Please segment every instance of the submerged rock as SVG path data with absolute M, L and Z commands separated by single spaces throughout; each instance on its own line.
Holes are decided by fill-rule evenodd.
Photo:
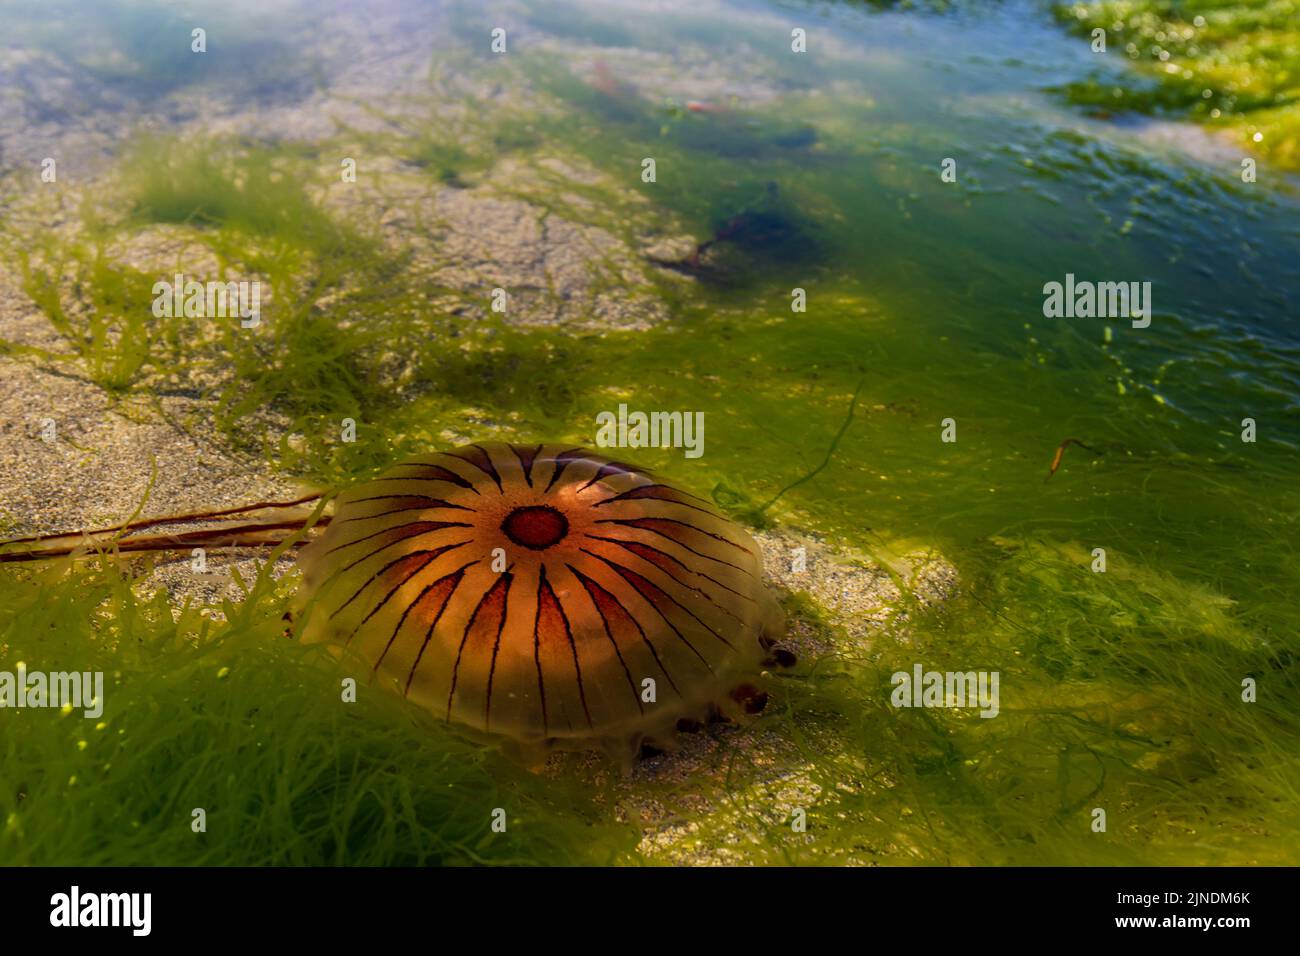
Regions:
M 785 270 L 814 261 L 820 251 L 814 228 L 779 196 L 776 184 L 769 182 L 763 186 L 759 195 L 747 201 L 733 201 L 722 206 L 710 237 L 690 248 L 686 240 L 678 238 L 658 242 L 643 250 L 643 256 L 656 264 L 676 272 L 719 284 L 733 284 L 770 275 L 773 270 Z

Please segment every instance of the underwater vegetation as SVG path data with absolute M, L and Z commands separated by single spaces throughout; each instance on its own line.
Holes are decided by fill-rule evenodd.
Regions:
M 53 567 L 1 582 L 0 638 L 6 665 L 60 659 L 68 670 L 106 671 L 111 686 L 102 721 L 87 722 L 69 712 L 51 723 L 38 713 L 19 713 L 0 743 L 0 856 L 11 866 L 72 862 L 82 865 L 248 865 L 611 863 L 635 847 L 635 831 L 603 821 L 590 786 L 529 786 L 532 774 L 504 756 L 441 730 L 381 695 L 351 708 L 338 707 L 338 676 L 320 651 L 283 638 L 286 592 L 268 576 L 252 582 L 246 600 L 227 606 L 220 625 L 196 607 L 175 614 L 164 595 L 144 601 L 131 590 L 132 580 L 111 563 L 99 568 Z M 476 825 L 481 806 L 515 807 L 508 846 Z M 200 846 L 175 814 L 197 806 L 207 807 L 213 824 Z M 57 828 L 45 823 L 47 808 L 58 805 L 65 817 Z
M 1287 675 L 1290 664 L 1258 653 L 1221 600 L 1156 575 L 1123 578 L 1102 590 L 1077 573 L 1078 557 L 1051 547 L 1002 547 L 998 580 L 981 581 L 939 619 L 919 618 L 921 639 L 908 645 L 885 641 L 870 658 L 848 651 L 784 682 L 760 720 L 796 741 L 813 839 L 796 839 L 771 796 L 748 788 L 740 752 L 720 794 L 711 777 L 673 786 L 641 780 L 641 792 L 669 801 L 677 788 L 717 797 L 723 810 L 702 822 L 700 839 L 727 839 L 746 821 L 757 821 L 764 841 L 746 851 L 752 862 L 998 863 L 1069 860 L 1086 863 L 1290 860 L 1296 805 L 1293 781 L 1294 719 L 1283 703 L 1245 712 L 1230 696 L 1205 700 L 1198 688 L 1234 674 Z M 6 735 L 2 748 L 8 785 L 0 796 L 6 861 L 104 863 L 594 863 L 637 860 L 638 826 L 612 821 L 600 801 L 615 796 L 591 781 L 538 776 L 387 695 L 361 695 L 358 707 L 337 707 L 338 666 L 323 648 L 283 638 L 288 589 L 267 577 L 251 583 L 247 600 L 225 606 L 223 622 L 191 609 L 175 618 L 164 596 L 143 602 L 118 569 L 89 567 L 3 575 L 0 626 L 9 661 L 60 658 L 69 669 L 105 669 L 115 683 L 103 719 L 89 726 L 73 715 Z M 891 674 L 921 655 L 932 668 L 960 667 L 975 651 L 1016 687 L 1038 691 L 992 721 L 935 710 L 904 721 L 888 704 Z M 1083 838 L 1074 820 L 1101 797 L 1124 801 L 1122 840 Z M 204 805 L 215 824 L 200 851 L 175 816 Z M 479 810 L 511 806 L 511 840 L 490 840 Z M 1107 638 L 1095 636 L 1097 606 L 1106 607 Z M 51 802 L 68 814 L 58 826 L 46 823 Z M 993 599 L 1018 608 L 1011 616 L 987 603 Z
M 1065 90 L 1072 101 L 1110 112 L 1159 112 L 1186 117 L 1229 131 L 1251 153 L 1267 157 L 1290 171 L 1300 168 L 1300 6 L 1293 0 L 1198 0 L 1188 3 L 1165 0 L 1103 0 L 1089 3 L 1057 3 L 1054 8 L 1059 19 L 1076 32 L 1089 37 L 1096 28 L 1105 31 L 1108 48 L 1129 59 L 1146 82 L 1120 83 L 1113 78 L 1089 79 L 1069 84 Z
M 37 303 L 68 346 L 65 352 L 37 351 L 38 358 L 62 365 L 74 364 L 96 384 L 118 395 L 148 395 L 159 388 L 217 390 L 217 424 L 258 455 L 273 440 L 277 458 L 287 465 L 296 453 L 280 427 L 273 439 L 246 430 L 249 415 L 272 407 L 301 433 L 342 408 L 359 417 L 363 406 L 373 414 L 400 402 L 389 383 L 379 381 L 375 370 L 384 357 L 423 339 L 439 317 L 416 313 L 413 305 L 439 293 L 436 284 L 416 289 L 397 285 L 404 261 L 323 208 L 306 185 L 320 180 L 308 155 L 264 146 L 146 137 L 130 146 L 106 200 L 80 208 L 81 229 L 70 237 L 18 228 L 3 240 L 19 267 L 24 291 Z M 276 292 L 262 307 L 269 335 L 251 336 L 237 324 L 207 324 L 199 334 L 135 306 L 151 299 L 158 275 L 177 271 L 179 259 L 203 251 L 216 263 L 216 278 L 252 274 Z M 118 251 L 122 243 L 158 226 L 169 230 L 165 243 L 173 258 L 147 274 Z
M 736 727 L 706 725 L 697 736 L 718 746 L 708 770 L 681 781 L 639 764 L 629 783 L 567 754 L 542 776 L 445 724 L 448 687 L 429 685 L 434 713 L 379 693 L 339 707 L 339 681 L 378 665 L 407 682 L 435 600 L 466 618 L 476 603 L 455 604 L 444 569 L 388 602 L 372 573 L 338 579 L 371 589 L 338 617 L 349 629 L 373 610 L 403 642 L 395 664 L 375 636 L 357 658 L 290 635 L 302 612 L 299 573 L 256 575 L 243 601 L 177 607 L 148 588 L 150 561 L 93 558 L 0 568 L 0 661 L 105 671 L 113 686 L 100 721 L 26 713 L 0 743 L 0 858 L 12 863 L 590 864 L 680 861 L 853 864 L 1195 864 L 1295 862 L 1300 831 L 1300 669 L 1294 589 L 1300 574 L 1300 430 L 1296 429 L 1295 216 L 1284 197 L 1048 119 L 934 96 L 935 74 L 880 55 L 797 68 L 773 56 L 771 100 L 668 94 L 609 48 L 664 48 L 725 35 L 760 51 L 761 27 L 722 16 L 588 17 L 581 6 L 531 4 L 535 24 L 602 47 L 566 62 L 550 49 L 506 64 L 444 59 L 500 96 L 428 97 L 427 113 L 371 104 L 375 124 L 307 142 L 198 134 L 131 137 L 93 191 L 34 202 L 49 219 L 6 218 L 0 244 L 60 346 L 5 345 L 6 355 L 86 378 L 127 407 L 173 391 L 208 398 L 219 440 L 252 469 L 331 486 L 393 478 L 380 469 L 479 439 L 503 484 L 529 486 L 511 448 L 566 450 L 589 444 L 596 416 L 621 402 L 708 414 L 709 450 L 696 461 L 659 447 L 637 452 L 673 501 L 628 497 L 600 508 L 684 509 L 745 547 L 775 528 L 809 529 L 842 547 L 841 571 L 879 567 L 902 595 L 863 641 L 836 610 L 794 576 L 776 595 L 793 631 L 828 648 L 762 680 L 768 703 L 753 725 L 786 745 L 778 760 L 737 743 Z M 366 203 L 407 193 L 525 203 L 635 250 L 669 236 L 673 256 L 637 255 L 624 274 L 592 252 L 593 285 L 620 290 L 644 282 L 668 319 L 644 328 L 529 327 L 486 308 L 487 293 L 435 280 L 442 253 L 385 235 Z M 626 637 L 661 617 L 646 597 L 682 575 L 719 603 L 706 613 L 681 589 L 666 617 L 692 640 L 732 612 L 756 645 L 770 614 L 740 610 L 765 598 L 740 570 L 705 571 L 700 558 L 644 528 L 618 532 L 572 564 L 597 587 L 565 590 L 550 569 L 519 629 L 489 602 L 473 643 L 499 628 L 521 702 L 510 730 L 526 737 L 562 718 L 539 698 L 539 627 L 559 646 L 554 682 L 572 720 L 599 683 L 578 671 L 565 629 L 579 619 Z M 1037 290 L 1069 272 L 1105 276 L 1118 260 L 1157 281 L 1152 328 L 1042 322 Z M 137 305 L 177 269 L 265 282 L 262 323 L 161 321 Z M 1001 674 L 1000 713 L 891 707 L 894 676 L 925 670 Z M 392 551 L 454 544 L 456 507 L 415 528 L 373 503 L 356 514 Z M 932 603 L 896 558 L 919 546 L 941 550 L 961 586 Z M 469 488 L 496 490 L 490 470 L 451 463 L 458 479 L 435 496 L 480 516 Z M 559 523 L 536 512 L 511 524 L 515 541 L 546 542 Z M 338 158 L 360 155 L 364 201 L 347 203 Z M 696 674 L 689 688 L 724 705 L 734 682 Z M 690 843 L 663 853 L 645 832 L 691 826 Z M 197 849 L 185 815 L 206 805 L 213 825 Z M 937 159 L 960 154 L 960 182 L 940 182 Z M 510 836 L 494 840 L 487 819 L 510 806 Z M 634 700 L 616 656 L 606 660 L 625 706 Z M 724 559 L 727 545 L 685 535 L 697 553 Z M 849 89 L 820 99 L 809 90 L 831 74 Z M 642 800 L 671 808 L 667 822 L 638 815 Z M 637 180 L 642 157 L 658 158 L 658 182 Z M 1262 423 L 1257 444 L 1239 440 L 1245 415 Z M 1280 84 L 1252 117 L 1286 108 Z M 488 725 L 485 702 L 473 700 L 463 722 Z M 793 285 L 807 289 L 809 312 L 791 311 Z M 1094 807 L 1108 808 L 1110 832 L 1091 830 Z M 112 458 L 88 448 L 85 460 L 111 474 Z M 808 832 L 791 831 L 791 808 L 808 811 Z M 321 542 L 349 546 L 337 518 Z M 940 442 L 940 423 L 952 416 L 959 440 Z M 435 214 L 409 232 L 439 236 Z M 356 442 L 339 439 L 341 420 L 357 423 Z M 638 605 L 624 618 L 605 595 Z

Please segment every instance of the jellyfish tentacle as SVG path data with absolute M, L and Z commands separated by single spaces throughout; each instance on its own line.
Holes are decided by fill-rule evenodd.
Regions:
M 140 530 L 150 527 L 210 520 L 260 510 L 293 507 L 320 499 L 326 492 L 316 492 L 290 501 L 266 501 L 216 510 L 192 512 L 148 518 L 95 529 L 53 532 L 19 537 L 0 541 L 0 547 L 70 537 L 94 536 Z
M 268 535 L 272 531 L 291 530 L 295 532 L 303 531 L 309 519 L 300 518 L 291 521 L 258 523 L 132 538 L 89 539 L 73 544 L 12 552 L 0 553 L 0 563 L 25 562 L 80 555 L 89 556 L 99 553 L 161 552 L 183 550 L 187 551 L 199 547 L 209 550 L 224 550 L 279 545 L 292 540 L 295 535 Z M 316 525 L 329 523 L 327 518 L 318 521 Z

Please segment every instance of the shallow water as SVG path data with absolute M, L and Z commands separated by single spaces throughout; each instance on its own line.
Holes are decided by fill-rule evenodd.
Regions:
M 1300 245 L 1294 201 L 1269 184 L 1243 185 L 1230 150 L 1213 166 L 1196 150 L 1144 136 L 1141 128 L 1093 122 L 1042 91 L 1084 68 L 1092 53 L 1048 25 L 1036 26 L 1033 6 L 1006 3 L 979 15 L 868 14 L 856 8 L 786 5 L 689 13 L 689 19 L 627 15 L 640 46 L 672 51 L 682 33 L 746 43 L 745 69 L 782 78 L 782 96 L 794 102 L 768 112 L 817 129 L 817 143 L 805 148 L 721 149 L 708 133 L 711 115 L 687 116 L 691 137 L 673 137 L 673 160 L 689 165 L 688 183 L 659 190 L 702 223 L 725 221 L 727 201 L 741 209 L 770 182 L 816 248 L 807 261 L 790 263 L 789 249 L 765 250 L 738 289 L 728 283 L 682 302 L 693 344 L 636 353 L 642 373 L 627 383 L 644 407 L 701 407 L 711 423 L 709 456 L 727 456 L 739 482 L 792 478 L 819 459 L 857 379 L 865 376 L 864 419 L 844 439 L 838 465 L 784 500 L 843 527 L 873 526 L 958 548 L 997 532 L 1051 532 L 1213 582 L 1236 576 L 1236 594 L 1283 582 L 1294 567 L 1242 567 L 1249 552 L 1293 521 L 1297 436 L 1296 298 Z M 1069 273 L 1080 279 L 1151 281 L 1155 316 L 1144 330 L 1122 320 L 1044 318 L 1043 285 Z M 834 50 L 801 75 L 782 45 L 755 37 L 802 24 Z M 1072 447 L 1060 474 L 1043 483 L 1056 444 L 1072 436 L 1104 452 L 1096 457 Z M 721 379 L 705 401 L 676 368 Z M 808 289 L 808 313 L 789 314 L 793 286 Z M 1249 416 L 1260 426 L 1257 444 L 1242 444 L 1240 421 Z M 957 159 L 957 183 L 942 183 L 938 167 L 945 156 Z M 940 442 L 940 422 L 956 421 L 957 442 Z M 537 5 L 538 23 L 547 27 L 551 5 Z
M 374 20 L 377 47 L 399 40 L 382 32 L 427 9 L 432 61 L 493 92 L 472 106 L 482 124 L 548 105 L 510 155 L 521 162 L 568 151 L 647 202 L 592 213 L 638 237 L 664 230 L 714 242 L 704 264 L 654 274 L 669 321 L 638 331 L 592 335 L 561 327 L 521 334 L 514 364 L 455 367 L 438 395 L 418 398 L 375 423 L 387 450 L 417 445 L 438 425 L 501 431 L 486 437 L 592 438 L 597 413 L 617 407 L 705 413 L 704 455 L 644 449 L 635 454 L 745 518 L 823 461 L 860 385 L 853 420 L 825 470 L 781 496 L 764 515 L 881 555 L 934 545 L 958 568 L 964 592 L 942 612 L 915 616 L 909 638 L 880 640 L 852 675 L 857 689 L 878 694 L 895 668 L 1003 669 L 1003 720 L 947 727 L 944 758 L 853 723 L 845 739 L 918 787 L 898 799 L 936 807 L 928 860 L 975 863 L 984 845 L 1018 861 L 1271 860 L 1264 839 L 1290 829 L 1272 803 L 1296 783 L 1276 758 L 1297 740 L 1294 718 L 1300 480 L 1300 216 L 1293 183 L 1261 166 L 1259 183 L 1242 183 L 1236 149 L 1189 126 L 1088 118 L 1052 90 L 1097 69 L 1131 83 L 1125 63 L 1101 62 L 1032 3 L 972 4 L 942 15 L 876 11 L 857 4 L 741 2 L 535 2 L 498 5 L 382 4 L 395 18 Z M 226 65 L 196 76 L 165 56 L 136 71 L 96 74 L 106 94 L 136 105 L 210 84 L 252 102 L 295 104 L 309 95 L 301 75 L 330 68 L 331 22 L 286 3 L 275 14 L 306 29 L 268 31 L 256 69 Z M 1087 281 L 1151 282 L 1151 325 L 1137 329 L 1125 318 L 1046 318 L 1043 285 L 1072 276 Z M 1138 807 L 1143 823 L 1122 850 L 1096 851 L 1065 824 L 1093 798 Z M 1268 686 L 1269 710 L 1241 716 L 1240 681 L 1250 675 Z M 467 173 L 461 151 L 430 152 L 444 185 Z M 155 50 L 157 22 L 146 15 L 122 43 Z M 1219 833 L 1190 851 L 1168 821 Z M 867 791 L 856 811 L 906 829 Z M 497 24 L 508 28 L 510 55 L 492 55 L 486 37 Z M 314 471 L 334 479 L 370 463 L 333 460 Z M 1004 818 L 990 807 L 1024 799 L 1025 818 Z M 793 27 L 807 29 L 808 53 L 789 51 Z M 640 181 L 642 158 L 656 158 L 657 182 Z M 1235 807 L 1203 809 L 1226 787 Z M 38 29 L 14 35 L 63 50 Z M 806 291 L 807 311 L 791 311 L 792 289 Z M 1070 438 L 1058 470 L 1047 478 L 1058 444 Z M 944 159 L 956 160 L 956 182 L 941 180 Z M 988 840 L 959 833 L 979 818 Z M 430 356 L 456 351 L 431 334 Z M 1245 418 L 1254 419 L 1257 441 L 1241 440 Z M 1106 549 L 1106 574 L 1095 573 L 1095 548 Z M 269 60 L 305 66 L 263 74 Z M 830 839 L 851 843 L 854 823 Z

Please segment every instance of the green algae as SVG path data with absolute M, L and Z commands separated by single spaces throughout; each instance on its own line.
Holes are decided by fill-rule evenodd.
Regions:
M 129 148 L 113 178 L 109 204 L 86 204 L 79 235 L 69 238 L 56 233 L 18 234 L 9 240 L 23 271 L 24 287 L 72 349 L 71 357 L 91 380 L 113 393 L 149 394 L 163 378 L 199 390 L 217 389 L 217 424 L 242 450 L 272 453 L 284 468 L 319 475 L 286 440 L 287 434 L 336 434 L 344 418 L 381 414 L 401 401 L 376 372 L 384 357 L 424 342 L 441 319 L 423 308 L 437 286 L 400 284 L 406 260 L 385 250 L 375 234 L 364 234 L 324 210 L 318 199 L 324 176 L 317 163 L 299 152 L 225 142 L 147 138 Z M 197 250 L 218 260 L 217 275 L 190 276 L 202 281 L 254 276 L 267 287 L 268 299 L 259 328 L 243 328 L 237 317 L 196 322 L 151 316 L 152 284 L 193 260 Z M 105 249 L 161 226 L 169 229 L 166 242 L 183 242 L 187 250 L 175 267 L 147 276 L 129 262 L 112 261 Z M 318 437 L 307 454 L 322 462 L 337 453 L 336 442 Z M 272 429 L 258 415 L 271 410 L 280 422 Z
M 26 252 L 19 252 L 16 258 L 22 277 L 22 288 L 75 351 L 89 378 L 111 393 L 120 393 L 129 388 L 149 359 L 148 336 L 138 303 L 145 300 L 154 278 L 138 271 L 106 260 L 102 244 L 82 245 L 59 251 L 84 268 L 80 316 L 70 314 L 60 290 L 68 259 L 36 261 Z
M 978 186 L 939 183 L 940 134 L 892 130 L 865 101 L 820 108 L 797 92 L 740 122 L 672 111 L 656 97 L 606 93 L 551 58 L 535 57 L 516 75 L 495 64 L 496 76 L 542 92 L 551 111 L 474 139 L 430 124 L 374 141 L 444 185 L 474 186 L 505 157 L 567 156 L 604 174 L 591 183 L 543 173 L 511 192 L 630 240 L 643 231 L 682 230 L 701 241 L 765 201 L 817 247 L 810 262 L 740 244 L 723 281 L 685 280 L 645 265 L 674 321 L 635 333 L 526 329 L 429 313 L 407 273 L 364 224 L 343 224 L 319 202 L 328 165 L 291 147 L 152 144 L 120 167 L 127 212 L 107 229 L 182 228 L 226 261 L 303 294 L 267 313 L 264 336 L 227 329 L 207 347 L 120 355 L 47 296 L 36 302 L 78 342 L 92 378 L 114 388 L 148 388 L 150 362 L 184 370 L 227 355 L 237 371 L 221 402 L 228 441 L 261 449 L 273 465 L 331 484 L 464 433 L 476 438 L 591 442 L 596 414 L 618 406 L 705 411 L 708 451 L 698 462 L 655 448 L 634 454 L 742 518 L 765 517 L 818 529 L 883 558 L 903 539 L 937 545 L 958 568 L 962 592 L 938 610 L 908 600 L 869 649 L 838 637 L 839 653 L 776 679 L 770 727 L 795 745 L 793 795 L 776 796 L 733 749 L 722 781 L 646 786 L 666 798 L 702 787 L 726 809 L 695 824 L 706 846 L 757 831 L 741 858 L 766 863 L 1285 863 L 1295 860 L 1298 801 L 1294 581 L 1300 576 L 1295 344 L 1285 325 L 1296 261 L 1289 206 L 1223 177 L 1076 132 L 1003 119 L 982 141 Z M 135 687 L 120 719 L 162 711 L 196 739 L 175 740 L 151 717 L 135 737 L 195 779 L 162 774 L 170 801 L 143 801 L 134 765 L 115 755 L 108 784 L 61 726 L 21 735 L 5 765 L 45 768 L 7 797 L 7 851 L 38 861 L 197 861 L 180 811 L 218 792 L 252 833 L 224 836 L 197 859 L 215 862 L 629 862 L 635 833 L 583 798 L 499 766 L 496 759 L 375 700 L 353 726 L 293 643 L 275 639 L 286 595 L 270 588 L 227 612 L 231 625 L 170 624 L 160 605 L 141 604 L 112 573 L 77 570 L 39 583 L 88 591 L 114 611 L 91 629 L 88 607 L 53 622 L 59 654 L 101 652 L 104 668 L 164 676 L 159 691 Z M 1149 335 L 1115 323 L 1043 321 L 1038 289 L 1067 270 L 1102 276 L 1117 257 L 1162 285 L 1161 305 Z M 927 669 L 1000 671 L 1004 707 L 999 717 L 889 707 L 890 676 L 921 661 Z M 125 824 L 96 809 L 60 843 L 47 805 L 74 774 L 151 811 Z M 76 243 L 55 261 L 78 272 L 98 315 L 109 314 L 142 280 Z M 5 574 L 9 659 L 34 658 L 21 635 L 44 632 L 28 577 Z M 526 842 L 491 841 L 484 833 L 498 778 L 528 801 Z M 385 352 L 409 352 L 415 389 L 395 393 Z M 807 597 L 792 596 L 789 611 L 826 633 L 835 627 Z M 1044 481 L 1054 447 L 1075 435 L 1096 453 L 1067 452 L 1061 471 Z M 1208 276 L 1189 271 L 1210 238 L 1228 251 Z M 303 442 L 249 418 L 262 407 L 282 414 Z M 257 755 L 246 785 L 226 783 L 237 753 Z M 244 733 L 245 751 L 206 746 L 232 727 Z M 332 439 L 343 416 L 360 421 L 358 443 Z M 809 312 L 790 311 L 792 283 L 809 288 Z M 1257 444 L 1239 440 L 1244 415 L 1263 423 Z M 659 159 L 659 182 L 639 182 L 641 157 Z M 808 834 L 790 829 L 790 805 L 809 811 Z M 860 386 L 860 412 L 841 434 L 846 408 Z M 1109 832 L 1092 832 L 1095 807 L 1108 810 Z M 777 141 L 808 123 L 816 141 Z M 1107 572 L 1091 570 L 1093 548 L 1107 549 Z M 1256 704 L 1240 698 L 1246 677 L 1260 685 Z M 946 417 L 956 418 L 958 441 L 940 441 Z M 148 660 L 124 637 L 145 634 Z M 635 42 L 665 42 L 649 25 Z M 447 797 L 447 781 L 474 795 Z M 239 683 L 214 683 L 225 666 Z
M 1070 84 L 1066 89 L 1073 101 L 1109 111 L 1163 112 L 1191 118 L 1230 132 L 1248 154 L 1263 156 L 1285 169 L 1300 169 L 1300 112 L 1295 105 L 1300 94 L 1300 9 L 1294 0 L 1199 0 L 1190 4 L 1163 0 L 1109 0 L 1105 2 L 1056 4 L 1056 16 L 1073 30 L 1088 37 L 1098 27 L 1106 32 L 1108 47 L 1130 60 L 1143 78 L 1143 82 L 1117 82 L 1112 78 L 1091 78 Z
M 0 856 L 8 865 L 331 865 L 606 864 L 627 858 L 638 836 L 633 829 L 604 820 L 590 790 L 558 782 L 540 788 L 527 771 L 416 716 L 383 693 L 371 693 L 357 674 L 282 636 L 288 589 L 265 574 L 250 583 L 246 600 L 224 606 L 227 620 L 218 624 L 192 606 L 175 615 L 164 595 L 147 602 L 131 590 L 131 580 L 110 564 L 103 569 L 54 567 L 0 578 L 0 647 L 7 665 L 24 660 L 30 668 L 105 672 L 104 712 L 97 721 L 72 713 L 23 713 L 1 743 Z M 347 676 L 362 685 L 355 704 L 339 705 Z M 493 812 L 506 809 L 505 832 L 493 831 Z M 206 811 L 206 830 L 195 832 L 193 810 Z

